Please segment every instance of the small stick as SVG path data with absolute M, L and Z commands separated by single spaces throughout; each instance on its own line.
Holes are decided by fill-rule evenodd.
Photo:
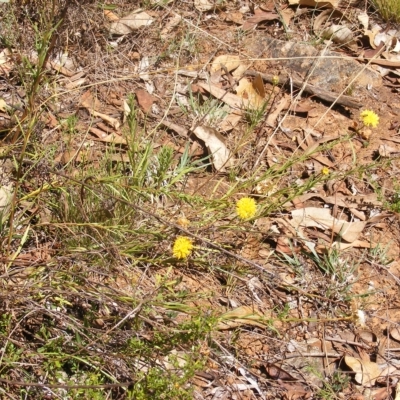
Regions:
M 352 341 L 341 339 L 337 338 L 325 337 L 325 340 L 341 343 L 349 344 L 352 345 L 365 349 L 370 349 L 370 346 Z
M 346 95 L 342 95 L 338 98 L 339 95 L 331 94 L 333 93 L 307 83 L 295 78 L 291 78 L 291 81 L 294 87 L 303 88 L 304 92 L 314 95 L 325 101 L 332 103 L 336 102 L 336 103 L 347 107 L 360 109 L 362 105 L 351 97 Z M 273 75 L 270 75 L 251 70 L 245 71 L 245 75 L 252 76 L 260 75 L 264 81 L 271 83 L 275 80 Z M 288 76 L 281 77 L 284 79 L 288 79 Z

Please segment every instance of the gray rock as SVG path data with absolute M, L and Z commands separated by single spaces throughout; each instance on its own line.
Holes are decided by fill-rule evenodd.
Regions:
M 382 78 L 379 73 L 364 65 L 341 53 L 327 50 L 326 51 L 320 50 L 309 44 L 284 41 L 265 36 L 256 35 L 246 39 L 245 45 L 247 53 L 253 57 L 258 57 L 280 59 L 275 61 L 268 61 L 276 65 L 280 65 L 289 71 L 296 71 L 304 78 L 308 77 L 311 73 L 308 83 L 338 93 L 345 89 L 355 76 L 360 73 L 352 85 L 353 87 L 366 87 L 369 85 L 373 87 L 379 87 L 382 83 Z

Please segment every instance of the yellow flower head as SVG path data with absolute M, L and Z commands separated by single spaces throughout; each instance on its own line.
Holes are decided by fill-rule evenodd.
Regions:
M 328 167 L 327 168 L 326 166 L 322 168 L 321 173 L 324 175 L 329 175 L 330 171 Z
M 249 197 L 244 197 L 237 201 L 236 206 L 236 211 L 239 218 L 243 219 L 247 219 L 253 217 L 256 213 L 257 207 L 256 203 L 254 199 Z
M 272 81 L 271 82 L 274 86 L 278 85 L 280 80 L 279 77 L 280 76 L 276 76 L 276 75 L 272 77 Z
M 191 252 L 193 248 L 193 244 L 191 239 L 186 237 L 178 237 L 175 241 L 172 251 L 175 258 L 180 259 L 184 259 L 188 257 Z
M 370 110 L 363 110 L 360 115 L 361 119 L 365 126 L 370 127 L 376 127 L 379 123 L 379 117 L 374 111 Z

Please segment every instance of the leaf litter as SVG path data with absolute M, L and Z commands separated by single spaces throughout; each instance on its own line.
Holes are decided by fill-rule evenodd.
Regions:
M 396 289 L 391 276 L 399 275 L 398 259 L 390 260 L 398 247 L 396 214 L 384 212 L 384 197 L 396 191 L 387 173 L 378 169 L 353 175 L 353 163 L 388 158 L 397 169 L 398 140 L 379 128 L 366 135 L 353 124 L 360 106 L 377 107 L 385 127 L 396 123 L 399 113 L 398 92 L 383 86 L 377 75 L 390 76 L 391 88 L 398 86 L 397 34 L 372 27 L 364 11 L 355 18 L 363 24 L 363 34 L 354 29 L 353 21 L 337 21 L 330 10 L 340 6 L 337 1 L 291 1 L 319 14 L 313 23 L 295 7 L 284 8 L 271 3 L 243 9 L 207 1 L 195 1 L 169 13 L 164 6 L 132 11 L 116 2 L 114 11 L 104 9 L 104 26 L 99 12 L 93 14 L 102 30 L 87 20 L 79 32 L 79 46 L 95 58 L 78 57 L 68 64 L 59 54 L 44 66 L 57 88 L 54 104 L 44 109 L 43 144 L 50 143 L 61 153 L 55 157 L 62 166 L 72 166 L 71 177 L 79 176 L 78 169 L 87 164 L 99 172 L 99 160 L 110 151 L 108 169 L 121 162 L 134 164 L 120 168 L 117 173 L 126 174 L 126 182 L 139 180 L 134 171 L 145 163 L 132 157 L 126 129 L 134 109 L 139 132 L 156 132 L 152 146 L 156 149 L 173 148 L 173 176 L 178 176 L 182 155 L 202 163 L 204 176 L 194 173 L 178 187 L 182 201 L 178 206 L 165 193 L 138 191 L 149 197 L 155 209 L 174 218 L 175 209 L 195 220 L 195 229 L 222 246 L 243 255 L 271 275 L 249 273 L 198 242 L 193 258 L 210 256 L 210 271 L 199 269 L 200 265 L 189 260 L 188 267 L 173 266 L 174 291 L 200 293 L 210 300 L 202 314 L 215 312 L 216 322 L 211 337 L 213 349 L 204 340 L 202 352 L 209 355 L 201 386 L 194 384 L 194 391 L 204 398 L 222 398 L 235 391 L 245 398 L 311 398 L 323 390 L 333 373 L 344 374 L 341 358 L 351 371 L 351 381 L 339 388 L 343 396 L 368 389 L 385 398 L 381 385 L 397 375 L 396 334 Z M 282 39 L 285 30 L 303 41 L 303 34 L 293 21 L 296 16 L 324 37 L 326 48 L 342 43 L 342 50 L 359 54 L 359 63 L 371 58 L 389 70 L 369 70 L 368 83 L 351 80 L 360 72 L 356 60 L 347 71 L 344 60 L 331 65 L 329 78 L 316 69 L 311 75 L 304 74 L 305 59 L 316 57 L 317 64 L 338 57 L 310 45 L 301 47 Z M 229 209 L 230 194 L 255 196 L 263 223 L 223 231 L 234 222 L 230 212 L 213 221 L 207 212 L 202 226 L 201 212 L 184 202 L 205 190 L 207 200 L 217 203 L 216 212 Z M 45 242 L 42 257 L 29 237 L 33 226 L 20 224 L 13 254 L 15 264 L 27 265 L 35 260 L 52 260 L 52 254 L 62 257 L 59 249 Z M 193 314 L 186 309 L 164 314 L 164 309 L 178 304 L 152 305 L 155 314 L 145 317 L 150 330 L 140 332 L 150 343 L 155 325 L 191 321 Z M 26 101 L 26 93 L 17 86 L 0 85 L 1 125 L 7 133 L 19 116 L 13 112 L 13 90 Z M 157 362 L 166 369 L 185 368 L 191 355 L 189 346 L 160 355 Z M 225 105 L 229 111 L 224 119 L 211 126 L 200 106 L 211 100 Z M 135 296 L 129 283 L 114 304 L 109 303 L 96 320 L 98 330 L 112 314 L 112 307 L 121 307 L 129 316 L 131 311 L 120 299 Z M 19 188 L 27 199 L 55 189 L 39 179 L 46 174 L 46 167 L 37 176 L 38 188 L 30 182 Z M 0 50 L 0 74 L 7 79 L 16 71 L 15 58 L 9 48 Z M 379 363 L 372 360 L 372 349 L 363 347 L 365 325 L 378 337 L 379 352 L 386 354 Z M 154 281 L 171 272 L 163 270 L 160 276 L 146 268 L 146 274 L 128 278 L 133 282 L 144 282 L 140 290 L 152 293 Z M 4 220 L 8 217 L 14 186 L 2 180 L 0 206 Z M 24 200 L 15 214 L 32 215 L 48 227 L 52 219 L 36 211 L 34 203 Z M 358 251 L 357 247 L 376 249 L 379 242 L 393 248 L 387 260 Z M 88 27 L 105 41 L 105 48 L 84 44 Z M 74 203 L 86 224 L 88 220 L 83 184 L 79 200 Z M 240 22 L 242 30 L 253 31 L 241 43 L 230 40 Z M 145 178 L 150 183 L 159 165 L 153 159 Z M 329 256 L 331 274 L 314 265 Z M 101 215 L 113 215 L 114 209 L 102 199 Z M 314 382 L 309 371 L 313 365 L 324 378 Z M 129 258 L 131 249 L 124 249 L 125 253 L 112 256 L 120 262 Z M 126 319 L 112 324 L 100 334 L 119 329 Z M 369 299 L 348 308 L 348 297 Z M 370 49 L 360 49 L 358 39 L 368 37 Z M 303 193 L 296 192 L 310 177 L 315 180 Z M 353 340 L 338 339 L 334 333 L 353 333 Z M 37 66 L 40 58 L 28 50 L 25 55 Z M 366 53 L 391 42 L 387 52 Z M 115 289 L 124 279 L 119 276 L 108 282 Z M 283 58 L 289 58 L 295 72 L 289 72 Z M 194 86 L 200 89 L 195 94 L 181 89 Z M 100 243 L 94 226 L 89 237 Z M 10 178 L 15 172 L 13 165 L 3 174 Z M 141 358 L 142 368 L 148 372 L 151 365 Z M 61 199 L 60 206 L 66 212 L 70 206 Z M 24 328 L 29 331 L 37 321 L 29 321 Z M 114 244 L 103 242 L 98 248 L 111 248 Z M 194 27 L 189 17 L 197 17 L 199 26 Z M 248 127 L 258 113 L 260 117 L 249 131 Z M 270 213 L 268 209 L 279 202 L 280 206 Z M 385 304 L 377 293 L 385 291 Z M 85 254 L 85 248 L 76 248 L 76 253 Z M 167 251 L 165 243 L 160 243 L 161 252 Z M 60 130 L 69 125 L 68 136 Z M 198 272 L 205 281 L 196 282 Z M 125 274 L 132 273 L 127 262 Z M 306 257 L 311 250 L 314 262 Z M 282 53 L 272 53 L 273 45 Z M 97 87 L 81 87 L 89 82 Z M 250 179 L 253 165 L 257 173 Z M 298 56 L 302 65 L 293 64 Z M 381 140 L 392 140 L 390 147 Z M 287 162 L 297 156 L 296 164 Z M 145 253 L 135 255 L 138 261 Z M 332 343 L 326 337 L 337 338 Z

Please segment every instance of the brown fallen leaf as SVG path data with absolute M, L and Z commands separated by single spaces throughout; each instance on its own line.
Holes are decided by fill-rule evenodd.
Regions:
M 225 14 L 223 14 L 221 15 L 222 19 L 227 22 L 231 22 L 235 23 L 239 25 L 243 23 L 243 14 L 239 12 L 229 12 Z
M 156 101 L 156 97 L 153 96 L 143 89 L 139 89 L 135 91 L 135 92 L 137 99 L 139 105 L 146 114 L 151 111 L 152 104 Z
M 278 379 L 284 381 L 296 381 L 297 379 L 284 370 L 278 366 L 274 364 L 269 363 L 265 365 L 262 365 L 262 369 L 264 369 L 266 373 L 271 379 L 278 380 Z
M 259 9 L 256 9 L 253 16 L 247 19 L 243 25 L 242 24 L 242 28 L 244 31 L 254 29 L 257 25 L 257 24 L 264 21 L 279 20 L 279 14 L 273 11 L 271 12 L 265 12 Z
M 289 5 L 298 5 L 312 7 L 323 8 L 321 7 L 337 8 L 339 4 L 339 0 L 289 0 Z
M 226 132 L 231 130 L 235 127 L 237 126 L 244 114 L 240 111 L 234 111 L 231 113 L 226 117 L 224 119 L 219 125 L 219 129 L 222 131 Z
M 344 358 L 345 362 L 350 369 L 356 373 L 355 378 L 356 382 L 366 387 L 370 387 L 374 385 L 377 379 L 381 374 L 381 370 L 377 364 L 373 362 L 367 360 L 363 360 L 352 357 L 346 355 Z
M 291 19 L 294 17 L 295 13 L 293 9 L 288 7 L 280 11 L 281 16 L 286 27 L 289 26 Z
M 248 100 L 243 99 L 240 97 L 232 93 L 230 93 L 212 83 L 197 82 L 197 85 L 205 90 L 231 107 L 237 109 L 241 109 L 242 107 L 246 108 L 248 104 Z
M 293 210 L 291 213 L 292 215 L 292 219 L 291 223 L 296 230 L 300 227 L 316 227 L 320 229 L 330 229 L 335 233 L 341 236 L 342 239 L 350 243 L 358 239 L 358 238 L 367 223 L 363 221 L 349 222 L 337 219 L 332 216 L 329 209 L 313 207 L 305 207 L 307 208 Z
M 110 10 L 104 10 L 104 11 L 103 15 L 110 21 L 118 21 L 120 18 L 114 13 Z
M 154 20 L 150 15 L 145 12 L 140 12 L 134 11 L 128 15 L 118 20 L 114 20 L 111 24 L 109 32 L 114 35 L 125 35 L 130 33 L 138 29 L 143 26 L 148 26 L 152 24 Z
M 163 40 L 167 38 L 168 34 L 177 26 L 178 26 L 181 21 L 182 21 L 182 17 L 180 15 L 176 14 L 175 14 L 168 22 L 161 31 L 160 36 Z
M 180 125 L 167 121 L 162 121 L 162 124 L 167 127 L 179 134 L 181 136 L 187 138 L 188 136 L 188 130 Z
M 305 400 L 310 399 L 313 395 L 313 393 L 305 388 L 301 384 L 292 382 L 283 382 L 282 381 L 281 386 L 286 389 L 286 391 L 283 395 L 285 400 Z
M 91 90 L 89 90 L 82 94 L 80 101 L 80 104 L 88 110 L 90 114 L 94 116 L 99 117 L 108 123 L 116 130 L 120 127 L 120 123 L 118 120 L 100 112 L 96 111 L 97 108 L 98 110 L 101 106 L 100 102 L 94 97 L 90 91 Z
M 94 110 L 99 109 L 101 105 L 97 98 L 95 98 L 92 94 L 90 90 L 88 90 L 82 94 L 80 100 L 80 104 L 85 108 Z
M 290 96 L 286 94 L 284 94 L 282 98 L 283 99 L 280 99 L 274 111 L 268 115 L 266 122 L 269 126 L 274 127 L 276 126 L 276 123 L 279 116 L 281 112 L 289 107 L 290 103 Z
M 95 135 L 96 135 L 97 139 L 98 140 L 102 142 L 109 143 L 118 144 L 122 144 L 126 145 L 127 144 L 126 140 L 122 137 L 114 133 L 108 134 L 108 136 L 105 132 L 93 127 L 89 127 L 89 131 Z
M 201 12 L 205 12 L 210 10 L 214 8 L 216 6 L 208 0 L 194 0 L 194 4 L 195 8 Z
M 212 162 L 216 170 L 222 172 L 226 171 L 226 168 L 232 166 L 232 156 L 230 152 L 225 143 L 225 139 L 219 132 L 212 128 L 207 126 L 197 126 L 193 131 L 196 136 L 204 142 L 209 151 L 211 155 Z
M 259 109 L 263 106 L 264 102 L 264 97 L 261 96 L 256 89 L 253 83 L 246 78 L 242 78 L 239 82 L 239 84 L 236 89 L 236 92 L 238 96 L 246 100 L 249 108 L 254 109 Z M 265 91 L 262 89 L 262 91 L 265 96 Z
M 213 73 L 221 70 L 223 65 L 228 71 L 231 71 L 237 68 L 240 64 L 240 57 L 236 55 L 221 55 L 217 57 L 216 57 L 212 63 L 210 68 L 210 72 Z

